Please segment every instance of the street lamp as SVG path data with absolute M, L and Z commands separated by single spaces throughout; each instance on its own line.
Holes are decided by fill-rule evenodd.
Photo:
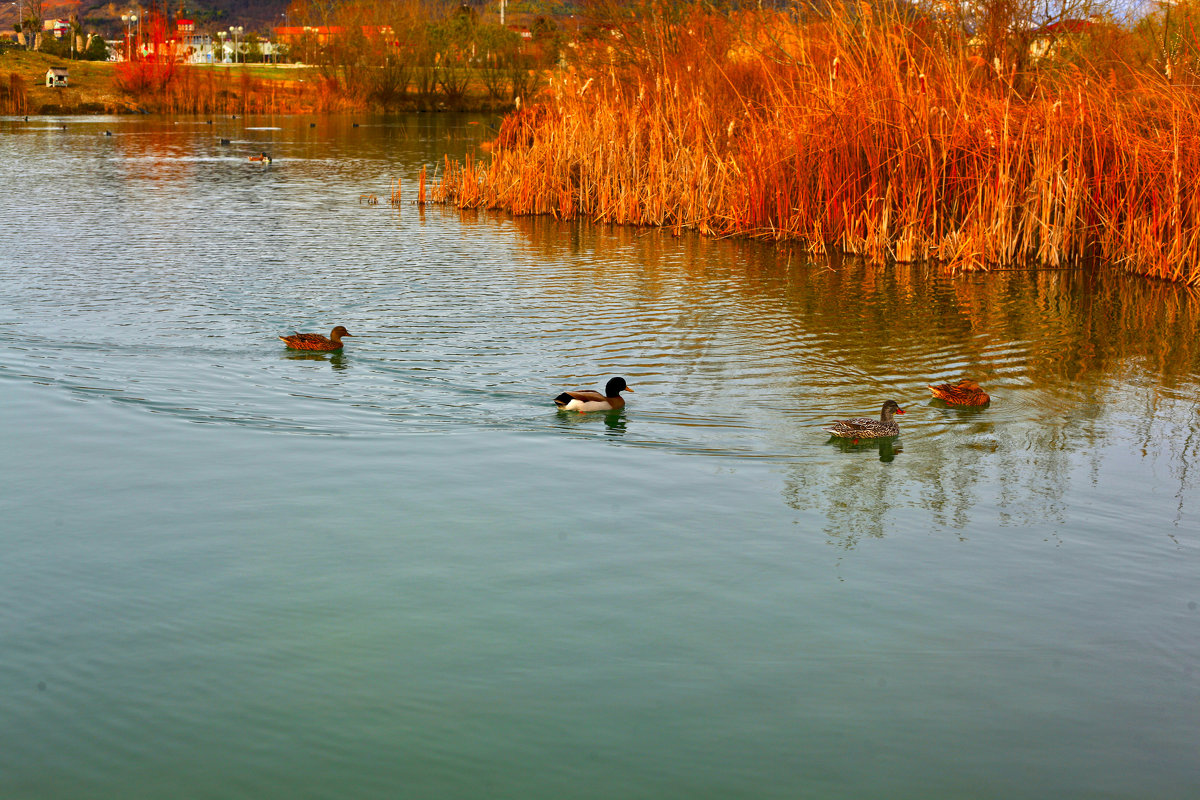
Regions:
M 28 36 L 26 35 L 23 17 L 23 8 L 21 2 L 10 2 L 10 5 L 17 6 L 17 29 L 20 34 L 20 38 L 23 43 L 28 41 Z
M 217 35 L 220 40 L 221 45 L 220 54 L 220 63 L 225 63 L 225 40 L 228 34 L 224 31 L 218 31 Z
M 282 35 L 277 35 L 275 45 L 275 63 L 278 64 L 279 60 L 279 49 L 282 39 Z M 289 37 L 290 42 L 290 23 L 288 13 L 287 11 L 280 15 L 285 17 L 285 25 L 283 30 Z
M 131 11 L 120 16 L 126 27 L 126 61 L 132 60 L 131 55 L 130 43 L 131 27 L 138 23 L 138 15 Z
M 229 31 L 233 38 L 234 42 L 234 48 L 233 57 L 234 63 L 237 63 L 238 51 L 238 37 L 244 30 L 243 26 L 230 26 Z

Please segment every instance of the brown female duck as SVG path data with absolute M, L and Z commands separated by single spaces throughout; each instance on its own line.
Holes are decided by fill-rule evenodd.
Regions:
M 893 419 L 893 415 L 905 413 L 894 400 L 888 400 L 883 404 L 879 421 L 868 418 L 855 418 L 839 421 L 828 427 L 823 429 L 834 437 L 854 439 L 871 439 L 897 436 L 900 432 L 898 425 Z
M 614 377 L 606 383 L 604 394 L 590 390 L 576 390 L 564 392 L 553 400 L 560 410 L 585 412 L 594 411 L 607 411 L 619 409 L 625 407 L 625 400 L 619 395 L 623 391 L 633 392 L 623 377 Z
M 928 387 L 934 397 L 942 400 L 949 405 L 981 406 L 987 405 L 991 401 L 989 396 L 973 379 L 965 378 L 954 384 L 931 385 Z
M 279 339 L 285 342 L 290 349 L 327 352 L 339 350 L 343 348 L 342 337 L 352 336 L 345 327 L 339 325 L 332 330 L 329 338 L 319 334 L 311 333 L 296 333 L 290 336 L 280 336 Z

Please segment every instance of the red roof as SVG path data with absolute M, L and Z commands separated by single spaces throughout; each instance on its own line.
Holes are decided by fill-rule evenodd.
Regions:
M 340 33 L 343 29 L 339 26 L 283 26 L 272 29 L 278 34 L 299 36 L 305 34 L 306 32 L 318 35 L 326 35 Z
M 1075 34 L 1085 32 L 1098 23 L 1085 19 L 1067 19 L 1042 27 L 1035 32 L 1041 34 L 1059 35 L 1060 34 Z

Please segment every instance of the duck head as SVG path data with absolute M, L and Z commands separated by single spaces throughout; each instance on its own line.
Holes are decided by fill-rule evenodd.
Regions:
M 634 390 L 627 385 L 626 380 L 622 377 L 614 377 L 608 381 L 605 387 L 605 396 L 610 398 L 619 396 L 622 391 L 626 391 L 633 392 Z
M 888 421 L 892 418 L 894 414 L 903 414 L 906 412 L 893 400 L 889 400 L 884 402 L 881 413 L 881 421 Z
M 332 330 L 331 335 L 331 339 L 339 339 L 343 337 L 352 337 L 353 335 L 349 333 L 345 327 L 339 325 Z

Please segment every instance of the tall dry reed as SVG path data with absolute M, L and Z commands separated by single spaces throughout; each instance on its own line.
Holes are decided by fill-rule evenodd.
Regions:
M 488 163 L 449 163 L 431 198 L 464 206 L 693 230 L 712 235 L 746 235 L 804 242 L 812 251 L 856 254 L 877 261 L 935 261 L 955 271 L 1031 265 L 1060 267 L 1095 262 L 1150 276 L 1200 285 L 1200 200 L 1190 181 L 1200 168 L 1200 89 L 1149 70 L 1102 68 L 1077 59 L 1056 69 L 1022 73 L 984 62 L 964 43 L 925 23 L 861 15 L 808 20 L 764 11 L 725 16 L 698 9 L 682 19 L 597 43 L 572 69 L 558 72 L 544 98 L 505 119 Z

